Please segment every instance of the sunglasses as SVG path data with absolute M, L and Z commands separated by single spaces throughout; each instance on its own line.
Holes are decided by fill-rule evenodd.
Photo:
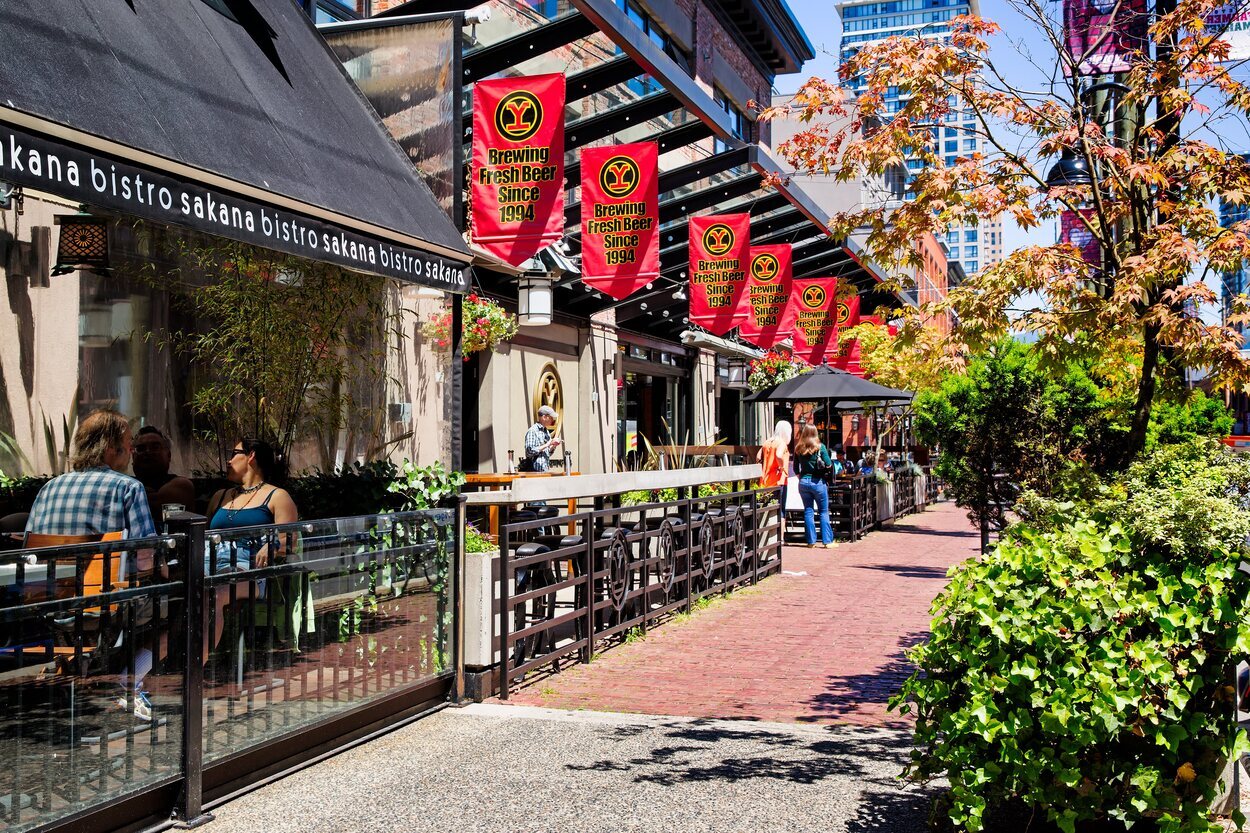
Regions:
M 250 453 L 245 450 L 246 449 L 237 448 L 232 450 L 230 454 L 228 455 L 228 459 L 232 459 L 232 458 L 237 455 Z

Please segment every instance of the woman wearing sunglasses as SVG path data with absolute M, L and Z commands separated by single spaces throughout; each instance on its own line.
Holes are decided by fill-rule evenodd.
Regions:
M 215 493 L 208 504 L 209 534 L 233 529 L 293 523 L 298 520 L 298 512 L 290 493 L 274 484 L 283 478 L 283 469 L 272 446 L 264 440 L 246 437 L 234 445 L 227 462 L 226 476 L 234 485 Z M 217 545 L 210 544 L 204 570 L 209 575 L 263 569 L 282 549 L 282 541 L 278 533 L 259 531 L 255 536 L 226 535 Z M 231 587 L 236 601 L 264 594 L 265 580 L 239 581 L 217 587 L 212 647 L 220 641 L 224 628 L 223 610 L 231 600 Z M 209 645 L 206 632 L 206 658 Z

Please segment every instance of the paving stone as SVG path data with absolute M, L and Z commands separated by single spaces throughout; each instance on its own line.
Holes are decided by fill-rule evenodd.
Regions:
M 806 723 L 847 723 L 868 726 L 905 726 L 908 721 L 885 707 L 911 670 L 903 651 L 926 637 L 931 601 L 945 584 L 948 568 L 976 554 L 979 539 L 962 511 L 950 503 L 943 503 L 860 540 L 831 550 L 785 547 L 784 572 L 680 622 L 669 623 L 649 632 L 645 639 L 607 651 L 589 666 L 575 666 L 511 694 L 510 703 L 549 707 L 710 718 L 737 718 Z

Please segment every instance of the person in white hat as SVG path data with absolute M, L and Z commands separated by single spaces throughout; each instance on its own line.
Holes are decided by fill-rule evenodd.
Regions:
M 536 422 L 527 430 L 524 441 L 525 451 L 520 466 L 521 471 L 542 472 L 548 471 L 550 467 L 550 456 L 562 443 L 561 439 L 553 436 L 552 431 L 557 422 L 558 416 L 555 410 L 548 406 L 541 406 L 538 411 Z

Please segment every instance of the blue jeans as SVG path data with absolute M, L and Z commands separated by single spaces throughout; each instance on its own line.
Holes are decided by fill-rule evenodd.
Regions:
M 820 518 L 821 543 L 828 544 L 833 542 L 833 533 L 830 522 L 828 492 L 828 486 L 823 480 L 804 475 L 799 482 L 799 493 L 804 506 L 804 515 L 806 538 L 808 545 L 816 543 L 816 533 L 814 519 L 814 509 L 819 508 Z

